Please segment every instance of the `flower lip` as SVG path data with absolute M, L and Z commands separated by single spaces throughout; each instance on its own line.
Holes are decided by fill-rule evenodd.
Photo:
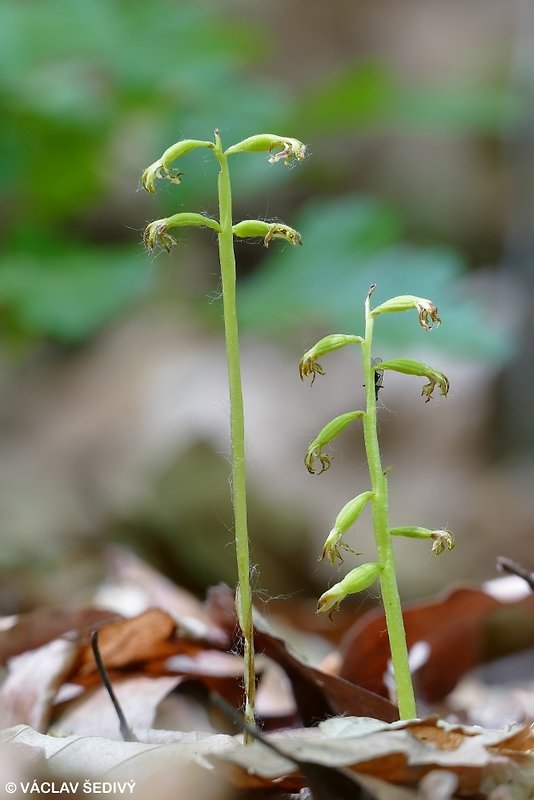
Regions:
M 301 380 L 310 375 L 312 375 L 311 385 L 313 385 L 317 375 L 323 375 L 325 374 L 324 370 L 318 362 L 312 357 L 304 358 L 299 362 L 299 372 Z
M 439 316 L 437 307 L 430 301 L 423 298 L 419 298 L 417 304 L 418 316 L 420 324 L 426 331 L 430 331 L 433 327 L 437 327 L 441 324 L 441 320 Z
M 453 533 L 447 529 L 443 529 L 441 530 L 436 530 L 431 532 L 431 538 L 433 539 L 432 552 L 437 556 L 444 552 L 446 547 L 449 551 L 455 549 L 455 543 Z
M 281 145 L 282 149 L 274 153 L 269 157 L 268 162 L 273 163 L 283 160 L 286 166 L 290 166 L 292 159 L 294 158 L 299 161 L 304 159 L 306 152 L 306 145 L 295 139 L 288 139 L 282 142 L 273 143 L 269 149 L 270 154 L 277 147 Z

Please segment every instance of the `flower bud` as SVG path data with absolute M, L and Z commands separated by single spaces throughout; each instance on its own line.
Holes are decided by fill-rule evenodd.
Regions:
M 148 167 L 143 173 L 141 179 L 141 185 L 148 193 L 155 193 L 155 178 L 165 178 L 174 183 L 180 183 L 183 174 L 172 168 L 170 166 L 173 161 L 191 151 L 200 147 L 207 147 L 213 149 L 214 144 L 208 141 L 194 140 L 186 139 L 188 140 L 182 140 L 168 148 L 159 159 Z
M 266 152 L 273 153 L 268 159 L 270 163 L 274 163 L 282 159 L 288 167 L 294 157 L 298 162 L 305 157 L 306 151 L 306 146 L 297 139 L 270 134 L 259 134 L 247 138 L 240 142 L 232 146 L 226 150 L 226 155 L 231 155 L 238 152 Z M 281 147 L 276 153 L 272 151 Z
M 328 469 L 330 465 L 330 458 L 322 454 L 322 448 L 337 436 L 354 420 L 364 415 L 364 411 L 354 411 L 340 415 L 329 422 L 309 445 L 304 461 L 309 473 L 315 475 L 314 460 L 318 459 L 321 464 L 320 474 Z
M 321 560 L 325 558 L 333 565 L 337 559 L 342 560 L 338 548 L 339 542 L 344 534 L 354 523 L 358 518 L 366 505 L 373 495 L 373 491 L 366 491 L 349 501 L 341 510 L 336 518 L 334 526 L 329 535 L 325 543 L 321 557 Z
M 220 227 L 218 222 L 201 214 L 189 212 L 183 212 L 171 216 L 171 217 L 158 220 L 151 223 L 146 227 L 143 238 L 144 244 L 147 249 L 154 249 L 158 244 L 168 252 L 178 241 L 168 233 L 168 229 L 174 227 L 208 227 L 216 231 L 220 231 Z
M 377 562 L 370 562 L 357 567 L 347 574 L 343 580 L 336 584 L 324 593 L 319 598 L 317 609 L 317 613 L 332 613 L 338 609 L 340 604 L 349 594 L 353 594 L 364 590 L 373 584 L 378 578 L 382 569 L 382 565 Z
M 453 533 L 446 529 L 432 530 L 418 526 L 405 526 L 390 529 L 390 535 L 402 536 L 412 538 L 433 539 L 432 552 L 436 555 L 440 555 L 445 549 L 452 550 L 455 546 Z
M 313 375 L 311 383 L 313 385 L 315 378 L 317 374 L 323 375 L 325 374 L 321 366 L 317 363 L 316 359 L 330 352 L 341 348 L 349 344 L 362 342 L 363 338 L 359 336 L 343 334 L 331 334 L 321 339 L 310 349 L 304 354 L 299 364 L 299 373 L 302 381 L 307 376 L 311 374 Z
M 300 235 L 297 231 L 282 223 L 270 223 L 259 220 L 243 220 L 232 227 L 233 234 L 239 238 L 252 238 L 263 237 L 265 247 L 269 246 L 270 241 L 276 238 L 284 239 L 293 245 L 302 245 L 302 239 Z
M 429 383 L 424 385 L 420 395 L 426 397 L 425 402 L 429 401 L 436 386 L 439 385 L 442 396 L 446 397 L 449 391 L 449 382 L 446 376 L 442 373 L 434 368 L 419 361 L 411 359 L 394 359 L 396 360 L 382 361 L 374 367 L 380 371 L 391 370 L 406 374 L 414 375 L 428 378 Z
M 416 308 L 418 312 L 419 322 L 426 331 L 430 331 L 433 327 L 438 326 L 441 322 L 436 306 L 429 300 L 422 298 L 409 295 L 404 295 L 392 298 L 371 311 L 371 316 L 375 317 L 382 313 L 404 311 Z

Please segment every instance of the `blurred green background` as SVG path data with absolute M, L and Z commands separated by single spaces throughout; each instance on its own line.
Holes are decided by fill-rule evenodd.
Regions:
M 263 155 L 240 154 L 232 161 L 236 218 L 282 219 L 302 232 L 304 247 L 237 243 L 250 463 L 251 523 L 258 592 L 308 596 L 332 578 L 314 557 L 341 505 L 366 481 L 358 432 L 342 437 L 331 473 L 315 481 L 304 472 L 301 459 L 308 442 L 329 417 L 356 406 L 361 385 L 356 357 L 332 357 L 332 367 L 312 393 L 295 379 L 297 359 L 315 339 L 333 330 L 360 332 L 362 300 L 371 282 L 378 283 L 377 301 L 402 292 L 431 298 L 438 304 L 444 326 L 427 339 L 409 315 L 393 315 L 377 328 L 380 353 L 423 354 L 450 373 L 453 390 L 447 403 L 420 404 L 418 385 L 386 381 L 383 415 L 384 458 L 395 457 L 393 512 L 399 521 L 456 529 L 462 557 L 437 567 L 419 544 L 400 557 L 403 591 L 415 596 L 448 580 L 491 577 L 496 554 L 528 558 L 532 519 L 532 335 L 527 325 L 532 294 L 532 103 L 534 67 L 526 42 L 534 24 L 528 4 L 472 0 L 452 7 L 426 0 L 308 3 L 154 0 L 0 0 L 0 185 L 2 252 L 0 271 L 0 502 L 3 534 L 1 607 L 5 613 L 45 602 L 82 602 L 85 586 L 99 580 L 103 548 L 110 542 L 126 543 L 186 586 L 201 591 L 212 582 L 234 579 L 228 473 L 227 409 L 216 245 L 210 232 L 190 232 L 169 256 L 144 255 L 140 242 L 146 222 L 183 209 L 216 214 L 216 167 L 203 150 L 185 157 L 180 187 L 160 183 L 156 199 L 137 191 L 142 169 L 178 138 L 211 138 L 217 126 L 226 145 L 263 130 L 297 137 L 308 144 L 310 157 L 295 169 L 268 164 Z

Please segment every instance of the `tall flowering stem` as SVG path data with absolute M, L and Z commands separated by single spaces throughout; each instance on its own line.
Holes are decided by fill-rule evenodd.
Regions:
M 232 198 L 228 156 L 223 152 L 219 133 L 215 135 L 215 154 L 220 166 L 218 181 L 219 219 L 220 230 L 218 234 L 219 255 L 221 274 L 230 407 L 232 482 L 232 495 L 234 514 L 234 529 L 238 577 L 238 590 L 236 600 L 236 608 L 244 643 L 245 717 L 248 723 L 254 724 L 255 673 L 249 545 L 247 520 L 246 472 L 244 415 L 236 305 L 236 269 L 232 213 Z
M 235 154 L 246 152 L 265 152 L 269 154 L 268 161 L 273 164 L 282 161 L 288 166 L 295 158 L 298 162 L 305 157 L 306 146 L 296 139 L 272 134 L 260 134 L 249 137 L 223 151 L 219 133 L 216 129 L 213 142 L 201 140 L 183 140 L 171 146 L 142 173 L 141 184 L 148 193 L 155 193 L 156 179 L 166 179 L 175 184 L 179 184 L 183 174 L 171 165 L 178 159 L 197 149 L 210 149 L 219 163 L 218 189 L 219 221 L 195 212 L 180 212 L 167 218 L 155 220 L 146 227 L 143 239 L 147 248 L 160 247 L 168 252 L 177 242 L 169 229 L 189 227 L 209 228 L 217 233 L 222 286 L 224 323 L 229 387 L 232 479 L 232 494 L 238 580 L 236 596 L 236 611 L 243 639 L 244 656 L 245 719 L 250 725 L 254 724 L 255 671 L 249 544 L 247 517 L 245 441 L 244 414 L 236 304 L 236 267 L 233 237 L 262 239 L 266 248 L 275 239 L 282 239 L 294 246 L 303 244 L 299 232 L 282 223 L 248 219 L 232 224 L 232 194 L 228 159 Z M 250 737 L 245 732 L 245 742 Z

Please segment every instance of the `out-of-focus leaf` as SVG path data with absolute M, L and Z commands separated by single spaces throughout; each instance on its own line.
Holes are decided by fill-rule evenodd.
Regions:
M 373 731 L 361 726 L 361 718 L 348 718 L 341 720 L 347 731 L 341 736 L 331 730 L 333 719 L 321 724 L 319 729 L 284 734 L 268 734 L 265 738 L 276 745 L 278 753 L 258 742 L 234 748 L 211 758 L 222 768 L 228 764 L 228 774 L 235 785 L 243 787 L 278 786 L 294 792 L 304 781 L 293 766 L 296 761 L 317 764 L 332 768 L 345 768 L 372 775 L 390 783 L 412 786 L 435 768 L 445 769 L 457 777 L 459 790 L 463 796 L 477 795 L 481 790 L 484 794 L 504 782 L 518 789 L 517 798 L 529 796 L 520 792 L 532 773 L 532 758 L 527 755 L 533 744 L 533 738 L 528 725 L 518 726 L 505 732 L 448 724 L 434 718 L 391 723 Z
M 117 615 L 110 611 L 100 608 L 65 609 L 61 608 L 42 608 L 11 618 L 0 619 L 0 663 L 4 664 L 9 659 L 26 651 L 36 649 L 50 642 L 69 631 L 75 630 L 81 633 L 88 633 L 103 622 L 115 619 Z
M 430 339 L 423 339 L 419 326 L 403 314 L 389 315 L 376 326 L 376 342 L 385 346 L 403 347 L 426 344 L 468 356 L 480 356 L 500 362 L 510 354 L 510 340 L 497 326 L 493 317 L 490 323 L 482 304 L 463 287 L 462 279 L 466 270 L 461 258 L 456 252 L 446 248 L 407 246 L 401 240 L 402 224 L 393 211 L 377 201 L 353 196 L 329 202 L 323 200 L 310 203 L 292 223 L 302 235 L 304 246 L 300 248 L 280 248 L 266 259 L 262 269 L 240 287 L 240 315 L 242 323 L 252 329 L 270 332 L 312 325 L 323 325 L 326 331 L 341 329 L 358 334 L 363 333 L 363 302 L 371 283 L 377 283 L 376 304 L 396 295 L 408 293 L 431 298 L 438 306 L 445 328 Z
M 303 723 L 311 726 L 317 721 L 333 714 L 352 713 L 374 717 L 388 721 L 397 720 L 399 711 L 393 704 L 359 686 L 340 679 L 336 676 L 322 671 L 306 663 L 294 653 L 286 642 L 281 638 L 272 634 L 265 619 L 256 612 L 254 616 L 255 644 L 257 649 L 278 663 L 285 671 L 291 684 L 296 703 Z M 235 631 L 235 615 L 233 593 L 228 587 L 221 584 L 209 590 L 207 604 L 217 625 L 226 624 L 228 628 Z
M 385 66 L 375 63 L 352 64 L 328 79 L 320 87 L 315 87 L 297 103 L 294 109 L 301 130 L 322 134 L 344 131 L 349 128 L 406 130 L 419 133 L 449 133 L 498 132 L 520 119 L 523 108 L 519 98 L 511 95 L 505 86 L 436 85 L 406 86 Z
M 36 220 L 43 219 L 49 225 L 63 215 L 73 216 L 97 203 L 113 183 L 113 171 L 131 171 L 135 151 L 139 159 L 139 172 L 168 146 L 181 137 L 209 138 L 217 126 L 228 143 L 262 128 L 275 129 L 289 107 L 289 97 L 281 85 L 247 76 L 245 68 L 267 50 L 267 40 L 259 29 L 234 19 L 230 24 L 212 3 L 157 0 L 151 3 L 135 0 L 125 4 L 117 0 L 95 0 L 89 4 L 79 0 L 50 0 L 46 5 L 4 0 L 0 30 L 0 98 L 5 109 L 0 137 L 0 177 L 6 195 L 17 195 Z M 186 184 L 180 198 L 181 202 L 197 201 L 213 193 L 212 179 L 200 170 L 193 183 Z M 257 185 L 257 177 L 238 167 L 245 177 L 243 192 Z M 284 181 L 286 170 L 270 170 L 270 181 Z
M 19 655 L 10 660 L 8 667 L 8 673 L 0 689 L 0 717 L 3 725 L 11 725 L 21 723 L 29 724 L 37 730 L 47 730 L 51 712 L 52 700 L 71 667 L 77 651 L 77 645 L 74 640 L 56 639 L 40 648 Z
M 418 697 L 427 702 L 439 702 L 452 690 L 463 675 L 483 662 L 532 646 L 534 642 L 534 595 L 530 594 L 518 602 L 501 602 L 491 593 L 473 588 L 458 588 L 444 596 L 430 601 L 419 601 L 405 606 L 403 613 L 407 642 L 410 649 L 421 642 L 427 651 L 426 657 L 414 673 L 414 683 Z M 388 644 L 383 635 L 385 622 L 382 609 L 375 609 L 363 616 L 347 634 L 342 645 L 341 676 L 373 691 L 388 696 L 385 680 L 390 656 Z
M 67 704 L 54 719 L 53 726 L 54 735 L 70 735 L 74 734 L 92 736 L 96 735 L 115 740 L 122 740 L 118 717 L 106 689 L 100 686 Z M 180 684 L 182 678 L 178 676 L 147 677 L 139 675 L 115 683 L 114 692 L 130 728 L 135 734 L 136 730 L 147 730 L 153 726 L 159 704 Z
M 13 747 L 8 751 L 13 757 L 15 745 L 24 745 L 32 750 L 19 751 L 20 766 L 28 763 L 34 750 L 42 754 L 48 763 L 51 775 L 57 778 L 79 780 L 80 790 L 84 780 L 106 780 L 114 789 L 119 781 L 123 787 L 120 795 L 132 795 L 143 800 L 156 796 L 161 800 L 188 800 L 199 796 L 207 800 L 222 800 L 228 796 L 225 783 L 221 775 L 214 781 L 213 770 L 199 767 L 199 762 L 209 754 L 222 752 L 237 745 L 236 739 L 226 735 L 211 735 L 200 732 L 186 733 L 148 730 L 142 742 L 121 742 L 94 736 L 70 736 L 66 737 L 44 736 L 24 724 L 1 731 L 0 742 L 3 747 Z M 45 794 L 50 792 L 50 785 L 43 787 Z M 102 782 L 97 789 L 102 795 Z M 89 798 L 97 795 L 83 794 Z M 130 782 L 130 786 L 124 786 L 124 782 Z M 40 776 L 30 774 L 32 779 Z M 31 762 L 28 770 L 35 766 Z
M 152 286 L 152 276 L 142 255 L 129 249 L 86 248 L 73 250 L 59 250 L 55 253 L 14 253 L 8 257 L 0 270 L 0 305 L 3 309 L 5 334 L 16 334 L 28 337 L 43 337 L 66 343 L 75 343 L 83 340 L 112 319 L 136 300 L 145 295 Z

